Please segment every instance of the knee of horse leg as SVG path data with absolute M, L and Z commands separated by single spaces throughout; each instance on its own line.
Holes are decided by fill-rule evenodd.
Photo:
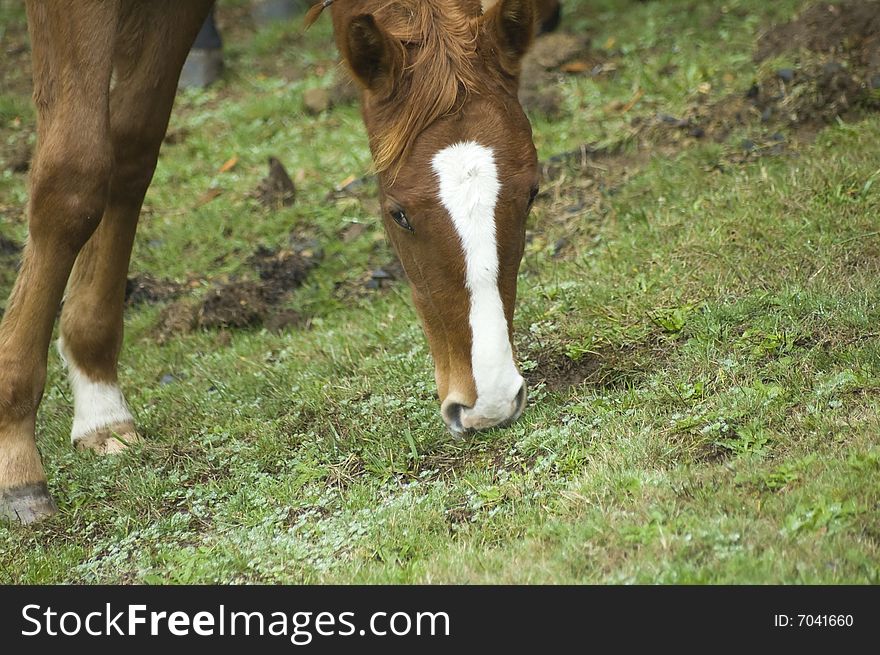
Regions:
M 56 139 L 50 141 L 38 150 L 31 179 L 31 201 L 29 231 L 31 240 L 38 244 L 46 242 L 69 246 L 75 254 L 91 236 L 99 224 L 106 206 L 113 164 L 113 157 L 108 140 L 96 136 L 93 141 L 86 139 Z
M 97 279 L 86 263 L 84 268 L 90 271 L 84 277 L 78 274 L 79 268 L 74 269 L 61 316 L 60 327 L 66 358 L 95 379 L 115 379 L 117 359 L 123 341 L 123 321 L 122 314 L 125 283 L 125 277 L 122 273 L 118 279 Z M 158 155 L 141 146 L 117 148 L 104 221 L 136 222 L 141 202 L 149 184 Z M 92 248 L 91 244 L 80 256 L 80 260 L 121 256 L 123 245 L 115 246 L 106 241 L 108 235 L 101 235 L 106 238 L 100 247 Z M 112 254 L 105 251 L 108 245 L 118 249 Z M 110 234 L 119 235 L 121 231 L 115 230 Z M 108 295 L 110 289 L 117 290 Z M 102 230 L 111 226 L 105 225 Z

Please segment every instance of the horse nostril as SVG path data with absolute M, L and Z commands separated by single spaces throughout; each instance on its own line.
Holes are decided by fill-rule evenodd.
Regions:
M 464 405 L 459 403 L 451 402 L 450 403 L 444 404 L 441 410 L 443 419 L 450 431 L 456 434 L 462 434 L 465 430 L 461 422 L 461 416 Z
M 441 407 L 441 415 L 449 431 L 456 437 L 493 428 L 502 428 L 510 426 L 521 416 L 527 401 L 527 389 L 524 380 L 513 399 L 482 406 L 479 400 L 472 406 L 456 402 L 453 396 L 447 397 Z

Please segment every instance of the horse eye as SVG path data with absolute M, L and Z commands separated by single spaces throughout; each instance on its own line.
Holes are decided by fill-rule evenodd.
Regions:
M 531 188 L 529 199 L 528 207 L 531 208 L 539 192 L 539 188 L 537 185 Z
M 401 227 L 411 232 L 414 232 L 414 229 L 408 221 L 406 215 L 404 211 L 400 209 L 392 209 L 389 213 L 394 221 Z

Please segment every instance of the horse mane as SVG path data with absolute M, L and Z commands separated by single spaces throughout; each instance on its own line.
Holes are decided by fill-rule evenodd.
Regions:
M 374 127 L 371 139 L 374 167 L 377 172 L 391 171 L 395 175 L 419 134 L 439 118 L 455 113 L 469 94 L 480 88 L 475 65 L 479 30 L 479 3 L 472 0 L 354 0 L 358 12 L 373 14 L 378 24 L 394 39 L 400 43 L 406 58 L 402 73 L 387 94 L 380 95 L 370 94 L 364 98 L 371 110 L 370 123 Z M 314 6 L 310 18 L 313 22 L 324 8 L 330 4 L 325 1 Z M 349 4 L 352 0 L 335 0 L 336 7 Z

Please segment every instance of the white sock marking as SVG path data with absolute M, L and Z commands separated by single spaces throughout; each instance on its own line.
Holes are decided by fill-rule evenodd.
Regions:
M 96 431 L 121 423 L 133 423 L 134 420 L 128 408 L 121 390 L 117 385 L 93 381 L 66 355 L 63 340 L 59 338 L 57 345 L 59 353 L 68 369 L 68 374 L 74 397 L 74 419 L 70 438 L 74 442 Z
M 472 333 L 471 361 L 477 394 L 475 407 L 462 411 L 462 427 L 482 427 L 502 421 L 512 416 L 516 410 L 517 395 L 524 382 L 514 363 L 505 314 L 498 286 L 498 260 L 495 217 L 495 208 L 501 187 L 493 151 L 474 142 L 462 142 L 446 148 L 433 157 L 433 168 L 439 180 L 439 198 L 449 213 L 461 240 L 466 264 L 466 282 L 470 295 L 470 311 L 469 320 Z

